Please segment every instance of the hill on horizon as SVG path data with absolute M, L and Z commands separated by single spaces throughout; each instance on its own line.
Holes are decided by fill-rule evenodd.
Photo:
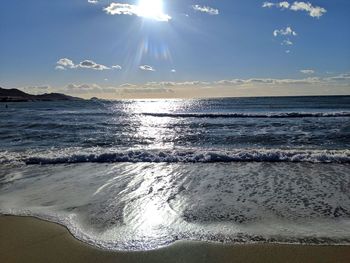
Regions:
M 18 102 L 39 101 L 69 101 L 84 100 L 81 98 L 75 97 L 67 95 L 60 93 L 48 93 L 37 95 L 29 94 L 15 88 L 9 89 L 1 88 L 0 86 L 0 102 Z

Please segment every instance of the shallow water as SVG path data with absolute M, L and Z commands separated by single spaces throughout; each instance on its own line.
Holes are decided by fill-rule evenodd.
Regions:
M 125 250 L 142 250 L 156 248 L 170 244 L 177 240 L 200 240 L 224 242 L 274 242 L 328 244 L 350 244 L 350 97 L 314 97 L 310 98 L 268 98 L 201 100 L 157 100 L 153 101 L 22 103 L 10 104 L 9 110 L 0 111 L 0 209 L 2 213 L 33 215 L 66 225 L 77 238 L 103 248 Z

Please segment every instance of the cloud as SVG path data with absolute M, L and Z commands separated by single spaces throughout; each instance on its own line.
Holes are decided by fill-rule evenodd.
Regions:
M 172 19 L 169 15 L 164 13 L 160 10 L 156 10 L 152 9 L 152 11 L 148 10 L 146 12 L 144 6 L 135 5 L 123 3 L 111 3 L 109 6 L 103 9 L 107 14 L 112 15 L 131 15 L 129 16 L 135 15 L 139 17 L 145 17 L 153 19 L 157 21 L 166 22 L 167 22 Z
M 291 6 L 290 5 L 287 1 L 283 1 L 283 2 L 276 3 L 268 2 L 264 2 L 262 6 L 264 8 L 268 8 L 277 7 L 283 9 L 287 9 Z
M 71 94 L 85 94 L 94 93 L 92 94 L 101 93 L 115 93 L 117 89 L 118 88 L 112 87 L 103 87 L 96 84 L 70 84 L 66 86 L 65 86 L 62 91 Z
M 140 94 L 145 93 L 143 94 L 160 93 L 172 93 L 173 91 L 172 89 L 158 86 L 141 86 L 127 83 L 116 87 L 106 86 L 102 86 L 95 84 L 69 84 L 59 91 L 70 94 L 82 95 L 91 94 L 102 94 L 106 93 L 107 94 L 116 96 L 126 94 Z
M 342 74 L 326 78 L 329 81 L 350 81 L 350 73 L 344 73 Z
M 323 80 L 322 79 L 315 77 L 311 78 L 295 79 L 283 79 L 263 78 L 241 79 L 223 80 L 215 82 L 215 84 L 219 85 L 228 86 L 251 85 L 267 85 L 303 85 L 319 83 Z
M 66 70 L 66 68 L 64 66 L 58 65 L 54 68 L 57 70 Z
M 282 9 L 288 9 L 294 11 L 304 11 L 309 13 L 309 16 L 316 18 L 319 18 L 324 15 L 327 11 L 325 8 L 317 6 L 313 6 L 310 2 L 300 2 L 296 1 L 292 4 L 286 1 L 282 1 L 284 2 L 275 3 L 269 2 L 264 2 L 262 6 L 264 8 L 270 8 L 274 7 Z
M 264 2 L 262 6 L 264 8 L 270 8 L 275 6 L 275 4 L 270 2 Z
M 119 65 L 114 65 L 110 67 L 113 69 L 120 70 L 123 68 Z
M 66 58 L 62 58 L 55 63 L 57 64 L 55 68 L 56 70 L 60 70 L 73 69 L 80 68 L 91 69 L 100 71 L 105 70 L 109 70 L 110 68 L 106 66 L 101 64 L 97 64 L 97 63 L 91 60 L 85 60 L 79 63 L 80 64 L 76 64 L 70 59 Z
M 176 73 L 176 71 L 177 70 L 173 69 L 172 68 L 171 73 Z
M 290 9 L 294 11 L 304 11 L 308 12 L 311 17 L 314 17 L 319 18 L 327 12 L 326 9 L 318 6 L 312 6 L 312 4 L 308 2 L 294 2 Z
M 78 66 L 78 67 L 83 68 L 91 69 L 96 70 L 103 71 L 101 70 L 106 70 L 110 69 L 110 68 L 104 65 L 95 63 L 94 61 L 90 60 L 85 60 L 81 62 L 80 62 Z
M 304 74 L 310 75 L 315 73 L 315 71 L 311 69 L 303 69 L 299 71 Z
M 287 27 L 284 29 L 277 29 L 273 31 L 273 35 L 276 37 L 281 36 L 285 38 L 281 43 L 282 46 L 292 46 L 293 44 L 293 42 L 288 38 L 285 37 L 290 36 L 297 36 L 297 34 L 291 27 Z M 290 53 L 290 50 L 287 50 L 284 52 L 289 53 Z
M 152 66 L 148 65 L 142 65 L 138 67 L 140 68 L 140 69 L 144 71 L 154 71 L 152 72 L 156 71 Z
M 198 5 L 193 5 L 192 8 L 196 11 L 197 11 L 209 14 L 210 15 L 219 15 L 219 10 L 208 6 L 203 6 L 196 4 Z
M 251 78 L 243 79 L 239 78 L 225 79 L 208 82 L 196 80 L 195 81 L 175 82 L 170 81 L 150 82 L 143 84 L 136 84 L 126 83 L 119 86 L 111 86 L 104 82 L 100 84 L 70 84 L 64 87 L 56 88 L 52 88 L 48 86 L 20 88 L 29 93 L 38 94 L 48 92 L 58 92 L 86 98 L 95 97 L 110 99 L 131 98 L 189 98 L 222 97 L 271 96 L 291 96 L 314 95 L 348 95 L 350 86 L 350 73 L 343 73 L 336 75 L 328 75 L 321 77 L 307 76 L 300 78 Z
M 88 0 L 88 3 L 95 4 L 96 4 L 100 1 L 96 0 Z
M 290 27 L 286 27 L 285 29 L 281 29 L 277 30 L 277 29 L 273 31 L 273 34 L 276 38 L 278 35 L 287 36 L 297 36 L 297 33 Z
M 131 94 L 136 93 L 171 93 L 175 92 L 171 89 L 161 88 L 144 88 L 140 87 L 142 88 L 129 88 L 123 89 L 119 92 L 123 93 L 127 93 Z
M 129 83 L 125 83 L 123 84 L 122 84 L 118 87 L 136 87 L 136 85 Z
M 281 44 L 284 45 L 289 46 L 293 45 L 293 42 L 288 39 L 284 40 L 283 40 Z
M 278 3 L 278 5 L 279 7 L 284 9 L 288 9 L 290 5 L 287 1 L 285 1 Z
M 22 90 L 22 91 L 30 94 L 34 94 L 36 95 L 46 93 L 52 92 L 52 90 L 51 86 L 47 86 L 49 85 L 45 86 L 35 86 L 23 87 L 19 89 Z
M 63 59 L 59 59 L 56 64 L 61 67 L 70 68 L 76 68 L 76 66 L 73 62 L 73 61 L 67 58 L 61 58 Z

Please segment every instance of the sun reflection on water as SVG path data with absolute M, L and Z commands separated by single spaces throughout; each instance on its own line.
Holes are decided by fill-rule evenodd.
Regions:
M 174 148 L 174 140 L 177 135 L 176 130 L 169 127 L 175 127 L 180 120 L 177 120 L 173 118 L 159 118 L 151 116 L 146 116 L 142 113 L 154 113 L 175 112 L 181 109 L 181 104 L 176 101 L 172 100 L 151 100 L 143 101 L 145 100 L 132 104 L 132 108 L 128 109 L 130 113 L 134 113 L 134 120 L 137 126 L 135 133 L 135 137 L 139 138 L 147 144 L 149 148 L 158 149 L 170 149 Z

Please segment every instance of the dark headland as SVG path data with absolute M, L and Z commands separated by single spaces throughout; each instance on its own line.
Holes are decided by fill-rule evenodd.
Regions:
M 19 102 L 40 101 L 72 101 L 83 100 L 82 98 L 74 97 L 59 93 L 47 93 L 39 95 L 34 95 L 26 93 L 17 89 L 5 89 L 0 87 L 0 102 Z

